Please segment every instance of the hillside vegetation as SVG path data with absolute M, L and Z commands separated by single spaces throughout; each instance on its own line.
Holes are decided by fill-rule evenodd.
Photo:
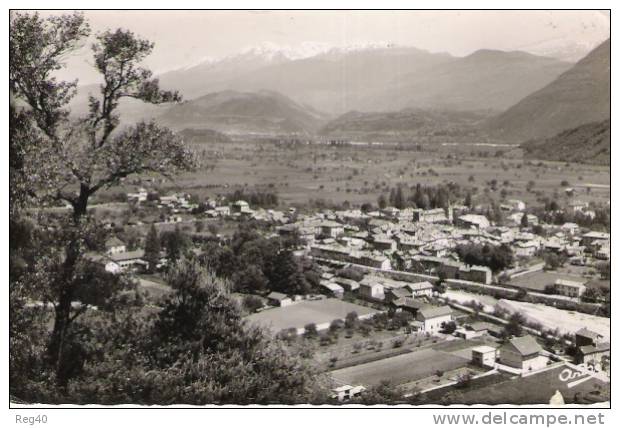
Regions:
M 611 157 L 610 119 L 608 119 L 601 122 L 594 122 L 564 131 L 550 138 L 539 140 L 531 140 L 521 145 L 524 150 L 524 155 L 529 158 L 608 165 L 610 165 Z

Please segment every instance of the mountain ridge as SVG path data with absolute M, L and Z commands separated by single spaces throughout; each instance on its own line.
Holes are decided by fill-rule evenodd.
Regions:
M 488 121 L 486 128 L 497 137 L 515 141 L 521 141 L 552 136 L 562 131 L 582 124 L 604 120 L 610 116 L 610 40 L 608 39 L 546 86 L 524 98 L 502 113 Z

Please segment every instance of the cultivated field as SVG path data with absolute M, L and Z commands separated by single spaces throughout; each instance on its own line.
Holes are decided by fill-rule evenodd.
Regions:
M 475 192 L 474 201 L 500 200 L 500 192 L 505 189 L 507 198 L 516 198 L 531 203 L 541 196 L 552 197 L 555 193 L 560 202 L 568 197 L 562 191 L 561 182 L 565 180 L 577 191 L 576 198 L 587 201 L 607 202 L 610 195 L 610 178 L 609 167 L 551 162 L 526 161 L 519 158 L 519 151 L 511 147 L 505 148 L 475 146 L 470 144 L 443 146 L 440 142 L 422 145 L 420 150 L 399 150 L 389 145 L 335 146 L 316 144 L 279 145 L 271 143 L 250 141 L 242 142 L 192 144 L 201 157 L 202 166 L 195 172 L 182 174 L 170 180 L 152 185 L 160 189 L 183 190 L 202 197 L 228 193 L 240 188 L 255 188 L 277 192 L 283 205 L 303 206 L 312 199 L 337 204 L 347 201 L 353 205 L 359 205 L 365 202 L 376 203 L 377 197 L 396 184 L 414 185 L 418 183 L 425 185 L 454 182 Z M 580 186 L 585 183 L 596 185 L 588 191 Z M 535 183 L 531 193 L 526 190 L 528 181 Z M 497 184 L 494 191 L 488 184 L 495 179 Z M 126 188 L 133 188 L 128 181 Z M 495 156 L 498 149 L 503 151 Z
M 448 353 L 431 349 L 424 349 L 356 366 L 333 371 L 330 374 L 334 381 L 340 384 L 361 385 L 370 386 L 379 384 L 384 380 L 389 380 L 392 384 L 399 385 L 419 380 L 433 375 L 438 370 L 444 372 L 467 366 L 469 361 L 464 358 Z
M 320 330 L 321 324 L 327 324 L 326 328 L 333 320 L 340 319 L 344 319 L 348 313 L 355 312 L 361 317 L 376 313 L 377 310 L 343 301 L 338 299 L 325 299 L 313 301 L 305 301 L 288 306 L 265 310 L 259 313 L 253 314 L 245 318 L 250 322 L 256 323 L 268 328 L 277 333 L 285 329 L 291 328 L 302 329 L 309 323 L 315 323 Z
M 567 280 L 580 282 L 589 280 L 582 276 L 560 272 L 552 271 L 539 271 L 519 276 L 510 280 L 510 285 L 523 288 L 534 291 L 542 292 L 545 288 L 545 286 L 554 284 L 557 279 Z

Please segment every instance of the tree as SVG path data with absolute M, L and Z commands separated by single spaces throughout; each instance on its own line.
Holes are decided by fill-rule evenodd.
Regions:
M 521 217 L 520 223 L 520 227 L 523 229 L 527 229 L 529 226 L 528 217 L 526 213 L 523 213 Z
M 565 258 L 557 254 L 550 252 L 544 254 L 543 258 L 545 262 L 544 269 L 547 270 L 555 270 L 562 266 L 565 262 Z
M 377 202 L 379 209 L 385 209 L 387 206 L 387 201 L 385 195 L 381 194 L 378 198 Z
M 405 208 L 405 199 L 403 193 L 402 186 L 397 186 L 396 190 L 395 191 L 393 203 L 394 207 L 401 209 Z
M 188 236 L 176 225 L 174 231 L 166 231 L 161 234 L 161 243 L 166 250 L 168 262 L 170 263 L 174 263 L 182 257 L 189 247 L 191 242 Z
M 597 272 L 600 274 L 601 278 L 605 280 L 610 279 L 611 273 L 610 262 L 604 262 L 596 265 Z
M 152 52 L 153 44 L 138 38 L 131 32 L 122 30 L 108 31 L 98 35 L 92 47 L 95 66 L 101 75 L 104 83 L 100 86 L 100 99 L 90 95 L 88 115 L 76 121 L 70 121 L 67 106 L 74 94 L 77 82 L 61 82 L 52 75 L 61 68 L 63 58 L 77 47 L 90 31 L 81 13 L 43 19 L 36 14 L 14 13 L 10 20 L 10 51 L 9 86 L 13 95 L 27 105 L 27 118 L 45 143 L 38 145 L 36 155 L 24 157 L 26 169 L 40 172 L 33 176 L 45 178 L 41 187 L 32 182 L 29 192 L 49 200 L 68 202 L 72 208 L 71 219 L 63 228 L 65 235 L 62 268 L 50 288 L 55 295 L 52 300 L 55 306 L 54 325 L 48 351 L 50 361 L 56 368 L 58 385 L 64 386 L 68 383 L 63 364 L 71 364 L 63 352 L 69 327 L 84 310 L 71 308 L 80 282 L 77 268 L 84 249 L 85 236 L 92 230 L 87 213 L 89 199 L 102 188 L 113 186 L 129 175 L 148 171 L 169 174 L 193 167 L 193 158 L 175 134 L 153 122 L 141 123 L 118 131 L 119 117 L 116 111 L 121 98 L 130 98 L 154 104 L 181 100 L 177 93 L 160 90 L 150 71 L 137 65 Z
M 144 255 L 145 260 L 148 264 L 148 268 L 149 272 L 153 273 L 156 269 L 160 259 L 161 245 L 158 233 L 154 225 L 152 225 L 146 237 Z
M 464 202 L 464 205 L 468 207 L 468 208 L 472 208 L 472 196 L 470 192 L 467 192 Z
M 278 341 L 273 341 L 267 333 L 258 327 L 246 324 L 236 301 L 230 294 L 228 285 L 205 269 L 195 260 L 182 259 L 170 268 L 167 279 L 174 291 L 163 303 L 163 307 L 150 323 L 138 325 L 128 322 L 129 331 L 118 332 L 106 330 L 100 339 L 105 344 L 115 342 L 111 352 L 97 365 L 90 366 L 71 391 L 80 402 L 115 404 L 126 402 L 163 405 L 172 404 L 263 404 L 274 403 L 291 404 L 313 402 L 316 393 L 324 394 L 319 375 L 309 364 Z
M 450 322 L 445 323 L 442 325 L 443 333 L 448 334 L 453 334 L 456 329 L 456 324 L 454 321 L 450 321 Z
M 345 318 L 345 328 L 350 329 L 354 329 L 358 326 L 359 320 L 358 314 L 354 311 L 352 311 L 347 314 Z
M 369 388 L 363 392 L 360 398 L 353 400 L 353 403 L 357 401 L 365 405 L 375 405 L 380 404 L 384 405 L 397 404 L 404 401 L 404 391 L 399 387 L 394 385 L 388 380 L 383 380 L 377 385 Z
M 312 323 L 308 323 L 304 328 L 304 337 L 307 338 L 311 339 L 317 337 L 318 335 L 316 324 Z
M 522 327 L 525 323 L 525 318 L 520 312 L 516 312 L 512 314 L 508 320 L 508 324 L 505 325 L 503 330 L 502 335 L 507 338 L 515 336 L 517 337 L 523 335 L 523 329 Z

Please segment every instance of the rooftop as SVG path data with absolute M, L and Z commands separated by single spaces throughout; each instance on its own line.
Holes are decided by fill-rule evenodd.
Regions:
M 419 311 L 420 315 L 426 319 L 434 318 L 449 315 L 453 313 L 452 309 L 449 306 L 445 305 L 443 306 L 427 306 L 423 308 Z
M 542 348 L 531 335 L 527 335 L 510 339 L 508 343 L 512 345 L 522 355 L 529 355 L 541 352 Z

